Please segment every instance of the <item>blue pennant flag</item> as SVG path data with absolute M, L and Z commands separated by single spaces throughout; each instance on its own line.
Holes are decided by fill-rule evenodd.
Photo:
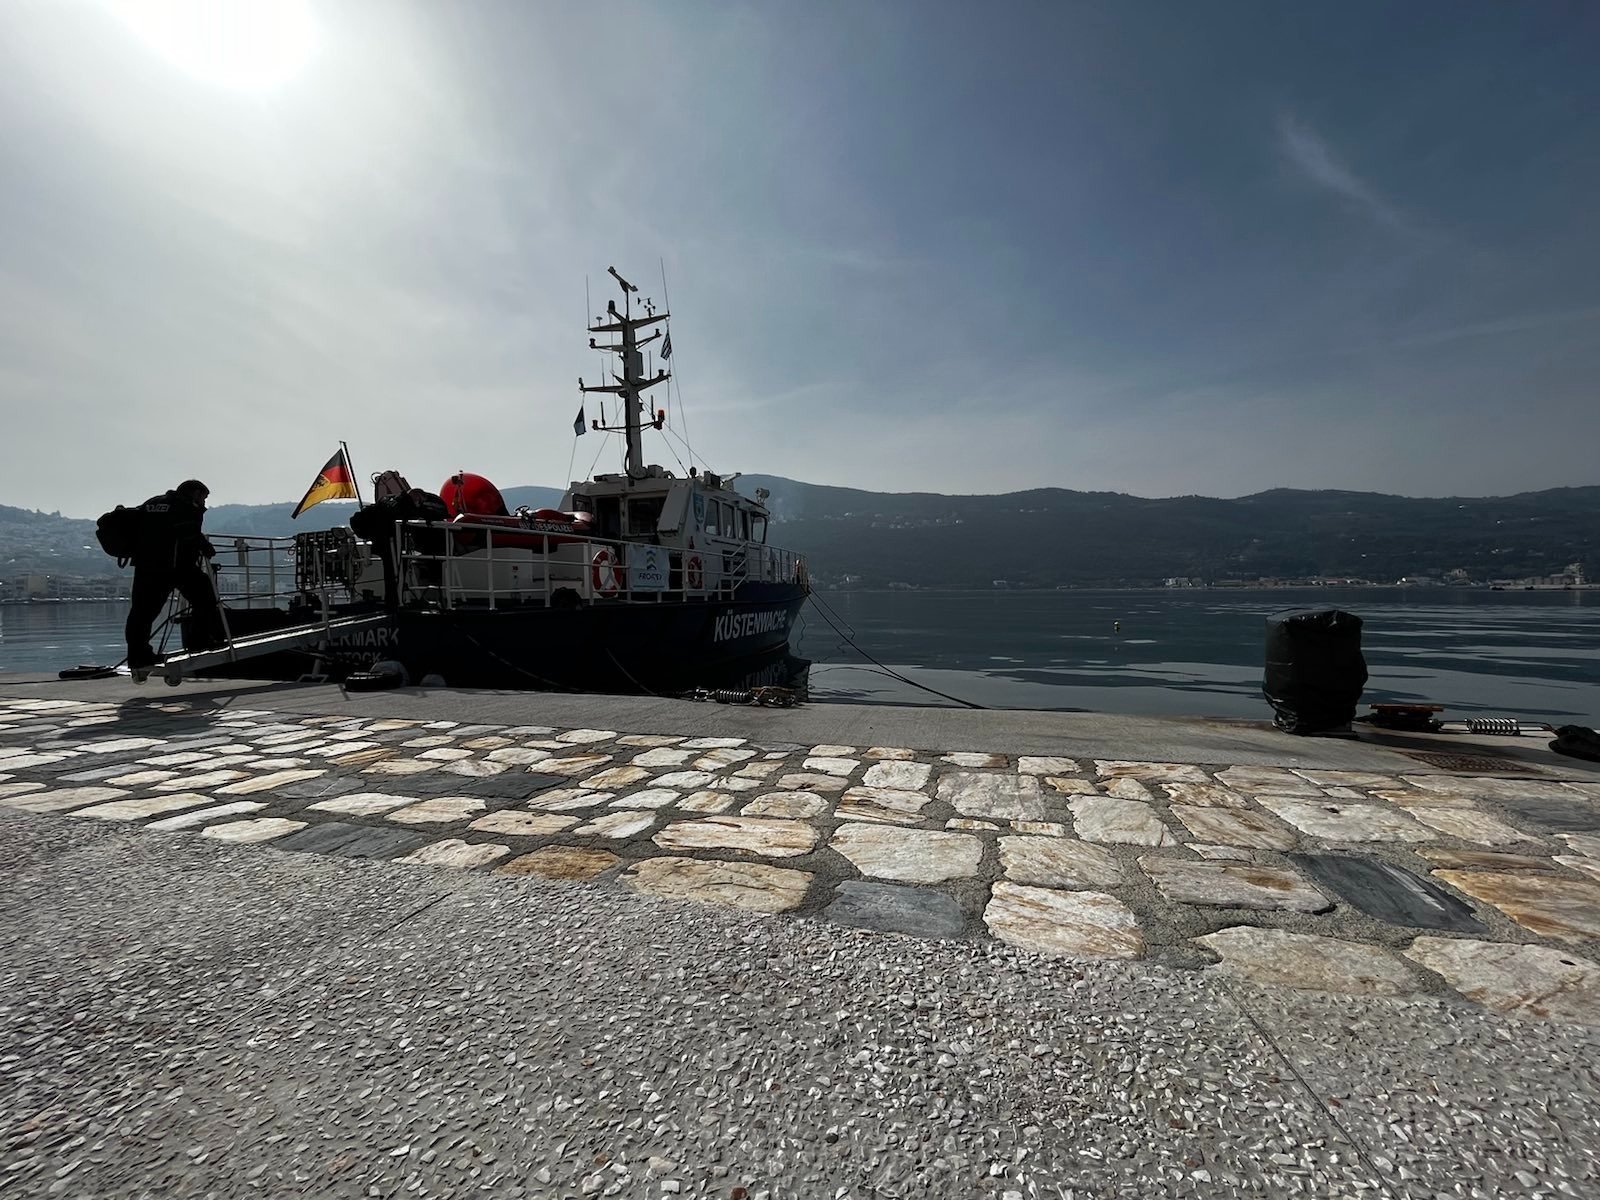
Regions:
M 575 419 L 573 428 L 575 434 L 580 436 L 587 433 L 584 408 L 580 404 L 580 410 Z
M 661 353 L 661 357 L 663 361 L 669 360 L 672 355 L 672 345 L 670 331 L 666 335 L 663 342 Z

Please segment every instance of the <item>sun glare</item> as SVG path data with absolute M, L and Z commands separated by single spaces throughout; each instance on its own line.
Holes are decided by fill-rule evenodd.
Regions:
M 245 91 L 267 90 L 287 81 L 305 65 L 317 49 L 320 37 L 317 24 L 307 0 L 113 0 L 112 9 L 153 50 L 194 77 L 218 86 Z

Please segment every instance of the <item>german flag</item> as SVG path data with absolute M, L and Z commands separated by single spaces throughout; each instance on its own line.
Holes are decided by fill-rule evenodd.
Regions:
M 352 470 L 345 451 L 342 446 L 327 462 L 292 514 L 292 519 L 296 518 L 309 508 L 325 500 L 358 497 Z

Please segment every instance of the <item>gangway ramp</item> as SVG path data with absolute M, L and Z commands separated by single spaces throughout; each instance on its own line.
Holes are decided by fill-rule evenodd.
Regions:
M 211 650 L 176 653 L 152 667 L 131 671 L 135 682 L 142 683 L 151 675 L 160 674 L 169 686 L 177 686 L 185 677 L 231 663 L 290 650 L 316 648 L 334 634 L 383 627 L 390 622 L 390 614 L 384 611 L 336 618 L 281 628 L 236 638 L 230 637 L 225 645 Z

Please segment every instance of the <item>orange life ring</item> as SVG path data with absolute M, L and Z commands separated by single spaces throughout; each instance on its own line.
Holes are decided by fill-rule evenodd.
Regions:
M 691 554 L 686 557 L 684 569 L 686 587 L 692 590 L 699 590 L 703 588 L 704 582 L 703 562 L 699 554 Z
M 616 557 L 612 550 L 606 547 L 600 547 L 593 557 L 591 565 L 591 579 L 594 590 L 603 595 L 610 596 L 617 593 L 619 586 L 616 567 L 617 563 Z

